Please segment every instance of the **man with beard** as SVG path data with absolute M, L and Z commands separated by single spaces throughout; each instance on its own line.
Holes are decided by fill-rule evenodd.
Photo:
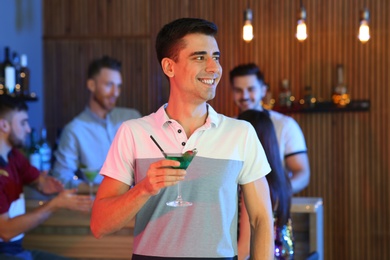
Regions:
M 308 186 L 310 179 L 310 168 L 305 139 L 301 129 L 296 121 L 291 117 L 282 114 L 272 110 L 267 110 L 263 108 L 261 102 L 266 93 L 267 89 L 262 73 L 257 65 L 252 63 L 238 65 L 230 71 L 230 80 L 232 88 L 234 101 L 239 108 L 240 113 L 250 109 L 263 111 L 269 115 L 274 125 L 279 145 L 280 155 L 281 160 L 286 172 L 291 179 L 293 193 L 298 193 Z
M 52 213 L 59 209 L 67 209 L 88 212 L 91 208 L 92 202 L 89 196 L 75 195 L 76 190 L 64 190 L 62 185 L 59 181 L 52 177 L 48 176 L 46 172 L 40 173 L 36 168 L 32 166 L 24 155 L 17 149 L 23 146 L 26 137 L 31 131 L 28 121 L 27 107 L 25 103 L 4 95 L 0 97 L 0 259 L 54 259 L 66 259 L 46 252 L 32 250 L 32 251 L 25 250 L 22 246 L 24 233 L 34 228 L 49 218 Z M 23 193 L 23 185 L 28 185 L 34 188 L 40 192 L 47 195 L 54 194 L 59 194 L 33 211 L 25 213 L 25 203 Z
M 62 182 L 67 187 L 78 187 L 82 189 L 86 189 L 86 183 L 79 177 L 83 178 L 81 168 L 85 168 L 91 170 L 99 170 L 103 164 L 112 141 L 121 123 L 126 120 L 140 117 L 141 115 L 137 110 L 128 108 L 121 108 L 115 107 L 116 103 L 121 91 L 122 80 L 121 75 L 121 63 L 115 59 L 105 56 L 90 63 L 88 73 L 87 87 L 90 92 L 90 97 L 87 105 L 85 109 L 69 123 L 65 126 L 62 132 L 57 149 L 54 154 L 56 159 L 51 173 Z M 95 178 L 95 183 L 100 183 L 102 179 L 101 175 Z

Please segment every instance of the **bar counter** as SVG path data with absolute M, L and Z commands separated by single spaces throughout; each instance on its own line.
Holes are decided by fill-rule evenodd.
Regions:
M 49 219 L 36 228 L 26 233 L 24 241 L 25 248 L 30 249 L 38 249 L 77 259 L 131 259 L 133 240 L 133 234 L 134 220 L 123 229 L 115 233 L 100 239 L 94 238 L 90 230 L 90 214 L 86 214 L 67 210 L 59 210 L 52 215 Z M 306 259 L 307 255 L 315 251 L 319 253 L 319 259 L 323 260 L 323 207 L 321 198 L 315 198 L 298 197 L 293 198 L 291 210 L 295 240 L 295 260 Z M 29 211 L 39 206 L 42 201 L 38 200 L 26 200 L 26 210 Z
M 97 240 L 92 234 L 90 230 L 90 214 L 66 210 L 60 210 L 56 212 L 47 220 L 38 227 L 26 233 L 24 240 L 24 247 L 28 249 L 38 249 L 77 259 L 131 259 L 133 240 L 133 234 L 134 220 L 123 229 L 115 233 Z M 42 201 L 36 200 L 26 200 L 26 208 L 27 212 L 39 206 Z

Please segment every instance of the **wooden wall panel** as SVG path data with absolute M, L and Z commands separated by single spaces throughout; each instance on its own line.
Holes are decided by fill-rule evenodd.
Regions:
M 154 40 L 160 28 L 169 21 L 182 17 L 200 17 L 214 21 L 219 27 L 218 41 L 222 56 L 223 77 L 218 88 L 216 98 L 210 102 L 216 110 L 230 116 L 236 116 L 238 111 L 232 101 L 228 74 L 231 69 L 240 63 L 255 62 L 262 68 L 272 96 L 277 98 L 281 81 L 284 77 L 290 80 L 292 92 L 298 100 L 303 97 L 303 88 L 308 85 L 312 86 L 314 95 L 320 100 L 329 100 L 336 81 L 336 64 L 343 64 L 345 69 L 345 80 L 352 99 L 370 99 L 372 108 L 367 112 L 292 114 L 302 127 L 307 142 L 312 173 L 310 186 L 298 195 L 322 197 L 324 201 L 324 221 L 325 259 L 390 259 L 390 212 L 387 207 L 390 203 L 390 192 L 388 188 L 390 167 L 390 108 L 389 104 L 390 96 L 390 2 L 386 0 L 369 1 L 361 0 L 330 0 L 326 1 L 302 0 L 307 11 L 308 39 L 300 44 L 295 38 L 296 16 L 300 1 L 251 0 L 247 1 L 219 0 L 43 0 L 44 13 L 45 109 L 45 120 L 53 138 L 56 127 L 61 127 L 82 109 L 86 102 L 85 69 L 91 58 L 104 54 L 112 55 L 122 60 L 124 65 L 124 90 L 119 104 L 138 108 L 144 115 L 152 112 L 168 99 L 169 87 L 156 59 L 154 47 Z M 365 4 L 371 12 L 370 24 L 372 39 L 364 45 L 357 40 L 359 13 Z M 248 44 L 241 39 L 244 11 L 249 6 L 253 10 L 254 40 Z

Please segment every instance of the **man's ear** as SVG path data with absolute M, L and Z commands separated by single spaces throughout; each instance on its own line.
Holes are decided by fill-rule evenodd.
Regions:
M 88 88 L 91 93 L 92 91 L 92 93 L 96 91 L 96 85 L 94 80 L 92 79 L 88 79 L 87 82 L 87 88 Z
M 172 59 L 167 58 L 163 58 L 161 62 L 162 69 L 165 74 L 170 78 L 174 77 L 174 70 L 173 66 L 174 62 Z
M 3 118 L 0 118 L 0 131 L 3 132 L 8 132 L 10 128 L 11 127 L 9 122 L 7 122 L 9 121 Z

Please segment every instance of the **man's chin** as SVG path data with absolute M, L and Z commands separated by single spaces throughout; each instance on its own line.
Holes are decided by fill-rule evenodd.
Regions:
M 111 104 L 106 104 L 105 107 L 106 110 L 109 111 L 113 110 L 115 108 L 116 104 L 117 103 L 109 103 Z
M 240 107 L 242 112 L 246 111 L 247 110 L 253 109 L 253 107 L 251 106 L 245 105 L 241 105 L 241 107 Z

